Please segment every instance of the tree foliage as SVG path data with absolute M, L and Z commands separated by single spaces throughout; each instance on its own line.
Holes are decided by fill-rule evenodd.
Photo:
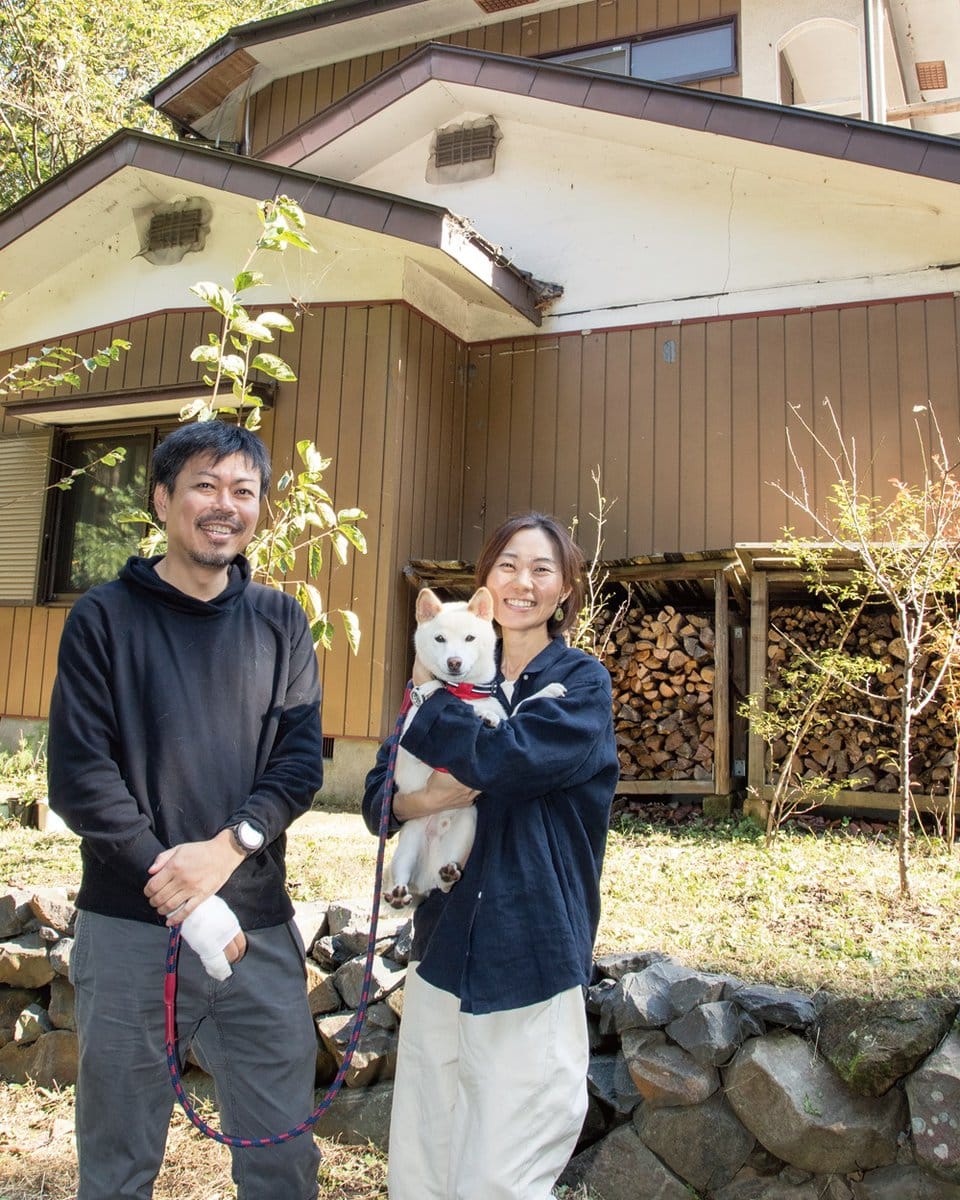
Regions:
M 780 489 L 813 526 L 814 538 L 788 537 L 789 553 L 803 570 L 810 590 L 839 607 L 882 602 L 890 607 L 899 630 L 903 668 L 896 733 L 900 800 L 898 819 L 898 853 L 901 893 L 910 896 L 909 867 L 915 783 L 912 773 L 912 730 L 915 719 L 930 705 L 943 700 L 943 687 L 960 654 L 960 488 L 934 412 L 921 404 L 913 409 L 923 467 L 917 480 L 891 480 L 892 495 L 882 499 L 866 491 L 854 437 L 844 437 L 830 400 L 826 400 L 829 440 L 822 439 L 798 413 L 798 421 L 825 462 L 832 483 L 825 508 L 817 505 L 809 479 L 809 465 L 791 448 L 799 482 L 795 490 Z M 852 565 L 840 573 L 833 569 L 837 551 L 852 557 Z M 918 424 L 922 416 L 928 423 L 932 454 Z
M 263 5 L 247 0 L 234 4 L 221 0 L 63 0 L 0 0 L 0 208 L 7 207 L 124 126 L 161 134 L 172 134 L 170 123 L 142 100 L 146 91 L 234 26 L 301 6 L 294 0 L 274 0 Z

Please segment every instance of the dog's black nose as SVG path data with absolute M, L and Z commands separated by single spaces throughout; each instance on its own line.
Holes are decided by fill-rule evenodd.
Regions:
M 452 657 L 447 659 L 447 667 L 449 672 L 453 674 L 459 674 L 462 668 L 462 658 Z

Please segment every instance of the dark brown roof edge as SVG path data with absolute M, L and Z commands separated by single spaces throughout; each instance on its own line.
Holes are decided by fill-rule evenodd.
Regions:
M 188 88 L 210 70 L 238 50 L 267 41 L 295 36 L 299 33 L 368 17 L 374 17 L 388 11 L 425 2 L 422 0 L 327 0 L 326 3 L 233 27 L 218 39 L 156 85 L 143 96 L 145 100 L 159 110 L 177 95 Z
M 439 43 L 429 43 L 267 147 L 259 156 L 271 161 L 300 160 L 430 80 L 455 83 L 694 130 L 955 183 L 960 182 L 960 140 L 749 99 L 596 72 L 574 66 L 497 54 Z
M 131 130 L 121 130 L 0 215 L 0 251 L 124 167 L 133 167 L 259 201 L 283 193 L 295 200 L 307 214 L 442 250 L 445 223 L 459 220 L 442 207 L 328 179 L 247 158 Z M 541 298 L 536 281 L 504 260 L 481 236 L 465 233 L 492 265 L 491 290 L 538 327 L 543 319 L 537 305 Z

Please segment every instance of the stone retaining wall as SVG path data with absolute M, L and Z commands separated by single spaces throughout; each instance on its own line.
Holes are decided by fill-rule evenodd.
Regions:
M 580 1144 L 561 1182 L 585 1185 L 601 1200 L 864 1200 L 960 1200 L 960 1028 L 957 998 L 878 1002 L 804 993 L 693 970 L 658 952 L 600 958 L 586 1002 L 591 1032 L 590 1105 Z M 44 889 L 0 895 L 0 1077 L 17 1083 L 31 1077 L 44 1086 L 75 1082 L 77 1061 L 72 988 L 67 979 L 74 909 L 65 890 Z M 409 919 L 380 918 L 370 1011 L 344 1089 L 315 1127 L 321 1135 L 385 1147 L 410 930 Z M 299 905 L 296 919 L 308 950 L 307 983 L 318 1032 L 318 1087 L 330 1081 L 342 1060 L 360 994 L 370 914 L 362 902 Z M 210 1082 L 193 1069 L 187 1082 L 202 1093 Z M 158 963 L 158 990 L 163 986 L 163 963 Z

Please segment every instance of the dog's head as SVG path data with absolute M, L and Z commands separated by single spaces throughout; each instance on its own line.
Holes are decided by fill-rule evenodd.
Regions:
M 437 677 L 451 683 L 467 682 L 480 684 L 490 682 L 494 676 L 496 635 L 493 624 L 493 597 L 486 587 L 480 587 L 467 602 L 444 602 L 429 588 L 423 588 L 417 596 L 415 646 L 420 661 Z

